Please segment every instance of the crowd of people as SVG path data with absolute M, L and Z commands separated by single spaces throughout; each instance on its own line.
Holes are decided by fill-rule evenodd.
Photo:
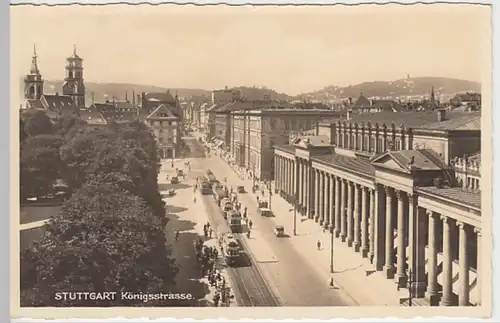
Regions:
M 227 284 L 224 276 L 222 275 L 220 270 L 216 266 L 219 253 L 216 247 L 205 245 L 203 238 L 200 237 L 195 243 L 195 249 L 198 262 L 200 266 L 200 272 L 202 277 L 207 277 L 211 287 L 215 288 L 215 293 L 213 297 L 213 304 L 215 307 L 222 306 L 229 306 L 231 296 L 230 293 L 230 289 Z M 204 235 L 205 239 L 211 237 L 213 231 L 209 223 L 204 224 Z

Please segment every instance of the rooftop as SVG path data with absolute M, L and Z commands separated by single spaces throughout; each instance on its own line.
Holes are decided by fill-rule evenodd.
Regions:
M 384 111 L 372 113 L 367 112 L 363 113 L 353 113 L 349 120 L 345 119 L 338 119 L 339 122 L 366 124 L 370 123 L 373 126 L 378 123 L 380 127 L 384 124 L 389 125 L 393 123 L 397 127 L 405 126 L 407 128 L 416 128 L 438 130 L 480 130 L 480 125 L 481 111 L 470 112 L 456 111 L 447 111 L 445 115 L 445 121 L 437 122 L 437 111 L 415 111 L 393 112 Z
M 457 187 L 438 188 L 434 186 L 430 186 L 428 187 L 419 187 L 418 191 L 424 192 L 439 196 L 444 197 L 457 202 L 461 202 L 466 204 L 481 209 L 481 191 L 465 191 L 463 188 Z

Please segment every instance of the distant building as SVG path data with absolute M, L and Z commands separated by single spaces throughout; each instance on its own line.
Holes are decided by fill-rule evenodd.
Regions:
M 372 112 L 370 113 L 386 111 L 394 112 L 398 112 L 402 110 L 402 107 L 400 103 L 393 100 L 369 99 L 360 92 L 360 95 L 354 104 L 348 107 L 354 112 Z
M 220 105 L 220 106 L 228 104 L 234 101 L 242 100 L 241 99 L 241 93 L 239 90 L 229 89 L 226 87 L 225 89 L 212 91 L 212 105 Z
M 178 150 L 180 141 L 179 130 L 179 118 L 174 113 L 171 106 L 163 104 L 161 104 L 145 118 L 145 123 L 150 126 L 157 141 L 160 152 L 160 158 L 167 159 L 176 158 L 178 155 Z
M 72 57 L 68 59 L 68 63 L 66 67 L 67 75 L 63 88 L 63 94 L 69 95 L 59 95 L 59 93 L 51 94 L 44 94 L 44 81 L 42 76 L 38 67 L 36 49 L 34 46 L 34 51 L 30 71 L 24 78 L 24 101 L 20 109 L 34 109 L 44 111 L 53 121 L 62 116 L 79 116 L 79 112 L 80 108 L 84 107 L 84 98 L 82 100 L 82 92 L 84 97 L 85 89 L 83 85 L 83 81 L 81 60 L 76 53 L 75 49 Z
M 34 45 L 34 51 L 32 59 L 31 67 L 29 73 L 24 78 L 24 99 L 33 100 L 39 100 L 43 94 L 43 89 L 44 81 L 38 67 L 37 60 L 36 48 Z
M 243 167 L 259 180 L 271 180 L 274 176 L 274 145 L 281 144 L 289 144 L 290 133 L 304 131 L 315 127 L 316 123 L 336 120 L 342 116 L 340 112 L 331 110 L 318 103 L 311 105 L 304 104 L 294 105 L 288 102 L 264 102 L 246 102 L 240 103 L 236 102 L 230 107 L 226 106 L 224 110 L 229 112 L 229 122 L 225 127 L 225 132 L 221 129 L 226 148 L 233 157 L 234 161 L 239 167 Z
M 450 99 L 450 103 L 453 107 L 468 106 L 472 108 L 473 110 L 480 109 L 481 107 L 481 94 L 476 92 L 464 92 L 466 93 L 461 93 L 457 94 L 452 98 Z
M 73 55 L 67 58 L 66 71 L 66 77 L 64 80 L 62 91 L 64 95 L 71 97 L 79 109 L 85 109 L 85 87 L 83 77 L 83 59 L 77 55 L 76 48 L 74 46 Z
M 184 116 L 177 93 L 174 98 L 168 89 L 166 92 L 143 92 L 141 96 L 141 109 L 140 114 L 148 115 L 151 113 L 161 105 L 168 107 L 171 112 L 181 121 L 183 120 Z

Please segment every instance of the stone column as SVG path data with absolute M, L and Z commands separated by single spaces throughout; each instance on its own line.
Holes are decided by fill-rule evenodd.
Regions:
M 376 270 L 382 270 L 386 260 L 385 257 L 385 251 L 386 247 L 385 240 L 385 234 L 386 212 L 386 197 L 384 189 L 382 186 L 377 184 L 376 189 L 376 200 L 375 215 L 376 215 L 374 223 L 375 240 L 374 249 L 374 260 L 373 260 Z
M 335 179 L 333 175 L 329 174 L 328 173 L 329 183 L 329 192 L 328 197 L 329 195 L 328 204 L 329 211 L 328 224 L 328 228 L 330 231 L 330 233 L 333 233 L 333 229 L 335 225 L 334 219 L 335 217 Z M 326 229 L 326 225 L 325 223 L 325 227 Z
M 469 272 L 468 255 L 467 248 L 468 228 L 466 224 L 462 222 L 457 222 L 459 230 L 459 284 L 458 306 L 469 306 Z
M 427 297 L 429 298 L 431 306 L 437 306 L 438 296 L 437 269 L 437 243 L 436 239 L 437 227 L 436 215 L 431 211 L 427 211 L 429 225 L 428 226 L 428 266 L 427 268 L 428 272 L 428 276 Z
M 351 247 L 353 243 L 353 209 L 354 203 L 353 199 L 354 193 L 354 184 L 351 182 L 347 182 L 348 187 L 347 214 L 346 218 L 347 222 L 347 242 L 349 247 Z
M 287 196 L 290 194 L 289 191 L 289 182 L 291 171 L 290 173 L 289 164 L 289 160 L 287 159 L 285 159 L 285 164 L 284 162 L 285 168 L 284 166 L 285 170 L 285 196 Z
M 322 217 L 320 217 L 320 225 L 324 227 L 326 223 L 326 227 L 328 227 L 328 222 L 329 202 L 329 197 L 328 199 L 329 193 L 329 176 L 328 174 L 324 172 L 323 175 L 323 184 L 324 188 L 323 199 L 322 213 Z
M 336 188 L 335 193 L 335 226 L 334 230 L 335 234 L 335 238 L 340 236 L 341 228 L 342 217 L 341 214 L 342 195 L 343 189 L 343 184 L 340 178 L 339 177 L 335 177 L 335 184 Z
M 368 214 L 368 209 L 369 205 L 368 196 L 369 193 L 368 188 L 364 187 L 362 188 L 361 207 L 361 252 L 363 258 L 367 258 L 369 250 L 370 245 L 368 240 L 370 235 L 369 233 Z
M 408 211 L 409 227 L 409 243 L 410 249 L 409 262 L 412 275 L 411 284 L 412 295 L 416 298 L 421 298 L 425 296 L 426 283 L 425 268 L 425 250 L 426 240 L 425 242 L 426 234 L 426 214 L 424 209 L 418 207 L 416 194 L 408 194 L 408 201 L 409 207 Z
M 392 195 L 393 193 L 391 188 L 386 186 L 385 188 L 386 194 L 386 215 L 385 222 L 386 220 L 385 235 L 385 261 L 384 272 L 387 279 L 394 279 L 394 266 L 392 254 L 393 254 L 393 243 L 394 245 L 393 236 L 393 206 L 393 197 Z
M 376 203 L 375 202 L 375 190 L 371 190 L 369 191 L 370 201 L 370 210 L 368 219 L 369 231 L 369 245 L 368 258 L 373 265 L 374 252 L 375 248 L 375 221 L 376 217 L 375 210 Z
M 305 189 L 305 200 L 306 214 L 308 218 L 311 218 L 311 205 L 312 203 L 310 201 L 311 197 L 311 193 L 313 186 L 312 171 L 311 166 L 309 160 L 306 160 L 305 165 L 306 182 Z
M 303 177 L 303 169 L 302 160 L 300 159 L 296 159 L 297 175 L 296 183 L 297 193 L 297 203 L 298 203 L 300 207 L 302 207 L 303 197 L 303 188 L 304 184 Z
M 361 190 L 364 190 L 363 189 L 360 185 L 356 184 L 354 186 L 354 213 L 353 215 L 354 227 L 353 248 L 355 252 L 359 252 L 360 250 L 361 245 L 360 236 L 361 232 L 360 231 L 360 226 L 361 218 L 360 220 L 362 210 L 361 201 Z
M 477 256 L 476 273 L 477 277 L 476 281 L 477 297 L 477 305 L 480 306 L 482 302 L 482 280 L 481 278 L 482 274 L 481 270 L 482 270 L 482 233 L 480 228 L 475 227 L 474 232 L 476 233 L 477 245 L 477 250 L 476 254 Z
M 318 222 L 324 215 L 323 216 L 324 196 L 324 182 L 323 177 L 324 179 L 323 173 L 324 172 L 320 171 L 317 178 L 319 189 L 318 194 L 319 200 L 318 209 L 316 210 L 315 217 L 315 222 Z
M 316 215 L 319 213 L 320 205 L 321 201 L 320 200 L 320 192 L 321 188 L 320 187 L 320 181 L 316 180 L 315 181 L 315 192 L 314 196 L 315 200 L 315 204 L 314 211 Z M 319 170 L 315 170 L 314 175 L 315 178 L 317 179 L 319 176 Z
M 405 229 L 405 192 L 398 190 L 396 192 L 398 200 L 397 219 L 397 269 L 396 282 L 399 288 L 405 287 L 407 283 L 406 264 L 406 251 L 405 240 L 406 236 Z
M 452 268 L 451 245 L 451 226 L 450 219 L 445 216 L 440 216 L 443 224 L 443 273 L 442 271 L 443 278 L 442 291 L 441 306 L 452 306 L 452 298 L 453 294 L 452 287 L 453 281 Z
M 340 211 L 341 231 L 340 235 L 342 242 L 345 242 L 347 237 L 346 218 L 346 210 L 347 190 L 347 181 L 344 179 L 342 179 L 341 186 L 341 204 Z

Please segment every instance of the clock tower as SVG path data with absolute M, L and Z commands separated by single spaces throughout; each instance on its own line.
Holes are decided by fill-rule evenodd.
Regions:
M 65 77 L 62 91 L 64 96 L 70 96 L 79 109 L 85 108 L 85 89 L 83 77 L 83 59 L 78 56 L 76 52 L 76 45 L 73 51 L 73 55 L 67 58 L 66 71 L 66 79 Z
M 36 47 L 34 45 L 34 50 L 30 72 L 30 73 L 25 76 L 24 81 L 24 99 L 32 99 L 36 100 L 40 99 L 43 94 L 43 85 L 44 81 L 42 76 L 38 68 L 36 51 Z

